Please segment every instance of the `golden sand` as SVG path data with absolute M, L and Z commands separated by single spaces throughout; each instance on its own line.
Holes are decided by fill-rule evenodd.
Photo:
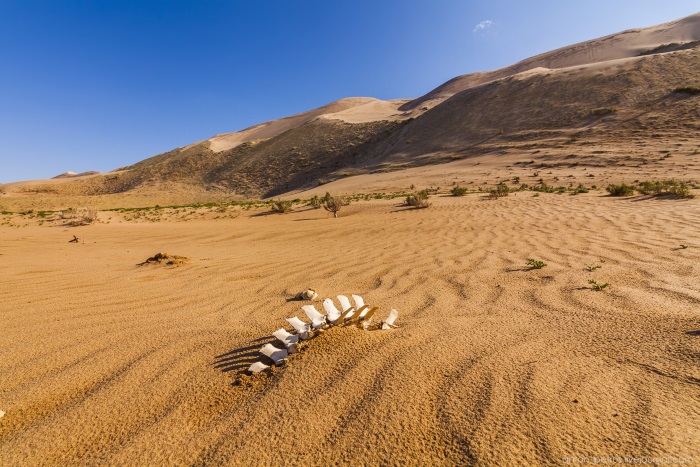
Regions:
M 405 209 L 399 199 L 353 203 L 335 219 L 324 210 L 299 209 L 291 214 L 262 216 L 242 211 L 234 218 L 101 223 L 72 229 L 48 224 L 0 228 L 0 411 L 0 465 L 110 464 L 119 465 L 209 464 L 251 465 L 332 464 L 489 465 L 557 464 L 571 456 L 671 456 L 700 458 L 700 288 L 700 200 L 616 199 L 594 192 L 575 196 L 524 192 L 492 202 L 474 194 L 462 198 L 432 196 L 430 209 Z M 304 316 L 298 301 L 286 301 L 310 286 L 319 292 L 316 309 L 324 297 L 357 292 L 385 318 L 393 307 L 399 311 L 398 329 L 368 332 L 352 326 L 326 330 L 272 375 L 238 378 L 286 317 Z M 159 250 L 193 259 L 178 268 L 137 266 Z M 592 291 L 589 279 L 611 284 L 603 292 Z M 526 266 L 529 257 L 548 264 L 537 271 Z M 75 233 L 82 242 L 67 243 Z

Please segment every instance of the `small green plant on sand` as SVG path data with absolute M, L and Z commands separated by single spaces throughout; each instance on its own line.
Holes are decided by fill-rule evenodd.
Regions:
M 489 198 L 494 199 L 496 199 L 502 197 L 508 196 L 510 190 L 507 185 L 503 184 L 505 183 L 501 183 L 489 191 Z
M 468 191 L 468 187 L 462 187 L 458 185 L 456 185 L 456 186 L 452 188 L 451 193 L 453 196 L 462 196 L 466 195 Z
M 597 269 L 601 268 L 603 266 L 597 265 L 587 265 L 586 268 L 587 270 L 592 272 L 596 270 Z
M 679 245 L 680 249 L 686 249 L 690 246 L 686 244 L 681 244 Z
M 618 185 L 612 184 L 607 186 L 606 189 L 610 194 L 612 196 L 630 196 L 634 194 L 634 188 L 624 183 Z
M 593 290 L 600 291 L 602 291 L 609 286 L 609 283 L 607 283 L 601 284 L 592 279 L 587 282 L 591 285 Z
M 323 200 L 321 199 L 316 195 L 314 195 L 309 201 L 309 205 L 313 207 L 315 209 L 320 209 L 322 206 Z
M 272 211 L 278 213 L 286 213 L 292 210 L 292 200 L 282 200 L 278 199 L 277 201 L 273 201 L 271 207 Z
M 527 261 L 527 265 L 532 269 L 540 269 L 546 266 L 547 265 L 545 262 L 538 260 L 533 259 L 528 257 Z

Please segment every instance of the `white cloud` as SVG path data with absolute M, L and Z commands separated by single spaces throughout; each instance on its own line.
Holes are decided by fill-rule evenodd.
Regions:
M 477 24 L 473 30 L 474 33 L 479 32 L 485 30 L 489 28 L 495 24 L 493 21 L 489 20 L 485 20 Z

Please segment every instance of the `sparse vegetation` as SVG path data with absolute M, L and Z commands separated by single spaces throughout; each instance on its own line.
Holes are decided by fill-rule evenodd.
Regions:
M 644 181 L 639 183 L 636 188 L 639 192 L 646 195 L 665 196 L 676 198 L 693 198 L 694 196 L 690 191 L 690 185 L 676 180 L 665 180 L 663 181 Z
M 278 200 L 272 202 L 271 207 L 272 211 L 280 214 L 285 213 L 292 211 L 293 203 L 291 200 L 282 200 L 278 199 Z
M 532 269 L 540 269 L 546 266 L 547 265 L 545 262 L 531 258 L 527 258 L 527 265 Z
M 311 206 L 315 209 L 320 209 L 322 206 L 322 200 L 316 195 L 315 195 L 310 199 L 308 204 Z
M 431 206 L 431 203 L 428 202 L 429 194 L 428 190 L 423 190 L 407 196 L 405 200 L 406 204 L 419 209 L 423 208 L 427 208 Z
M 606 187 L 606 189 L 610 194 L 612 196 L 630 196 L 634 194 L 634 188 L 624 183 L 618 184 L 620 185 L 611 184 Z
M 591 285 L 593 290 L 600 291 L 602 291 L 609 286 L 609 283 L 607 283 L 601 284 L 592 279 L 587 282 Z
M 454 196 L 463 196 L 467 194 L 468 192 L 468 188 L 466 187 L 462 187 L 458 185 L 457 185 L 452 188 L 451 193 Z
M 333 213 L 334 218 L 338 218 L 338 213 L 342 208 L 344 206 L 348 205 L 349 201 L 341 197 L 332 197 L 328 192 L 324 198 L 324 202 L 323 206 L 325 210 Z
M 595 270 L 600 268 L 603 266 L 597 265 L 586 265 L 586 269 L 591 272 L 595 271 Z
M 680 249 L 685 249 L 689 248 L 689 245 L 685 244 L 681 244 L 679 245 Z
M 69 208 L 63 212 L 59 212 L 59 218 L 69 220 L 68 225 L 77 226 L 89 225 L 97 221 L 98 215 L 98 210 L 93 207 L 81 207 L 79 208 Z M 31 211 L 26 214 L 34 213 Z
M 501 183 L 489 191 L 489 197 L 493 199 L 496 199 L 502 197 L 508 196 L 510 192 L 510 190 L 507 185 L 503 184 L 505 183 Z

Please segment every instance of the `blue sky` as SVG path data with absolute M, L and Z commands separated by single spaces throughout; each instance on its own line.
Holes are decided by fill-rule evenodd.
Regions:
M 498 68 L 555 48 L 631 28 L 649 26 L 692 14 L 700 9 L 696 1 L 590 0 L 584 2 L 495 0 L 483 1 L 451 0 L 256 1 L 191 0 L 146 1 L 0 0 L 0 182 L 50 177 L 65 171 L 108 171 L 216 134 L 239 130 L 256 123 L 314 108 L 344 97 L 369 96 L 384 99 L 420 96 L 447 80 L 461 74 Z

